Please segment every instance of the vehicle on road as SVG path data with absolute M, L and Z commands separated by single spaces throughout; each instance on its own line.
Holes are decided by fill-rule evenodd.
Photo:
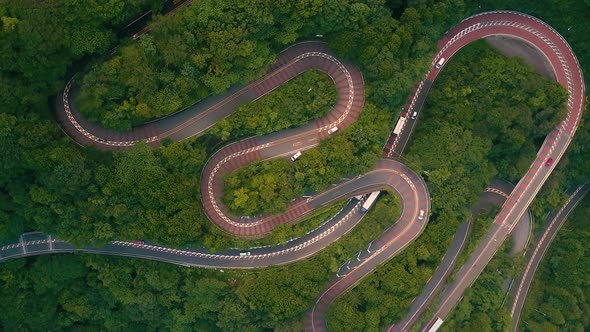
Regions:
M 301 151 L 299 151 L 295 153 L 291 158 L 292 161 L 294 161 L 298 159 L 302 154 Z
M 440 69 L 444 63 L 445 62 L 445 58 L 439 58 L 441 59 L 437 62 L 436 67 L 438 69 Z
M 135 241 L 132 243 L 140 245 L 144 245 L 146 243 L 143 241 Z
M 550 167 L 552 165 L 553 161 L 553 159 L 551 158 L 549 158 L 546 163 L 545 165 L 546 167 Z
M 437 319 L 430 329 L 429 328 L 428 332 L 435 332 L 440 328 L 443 323 L 443 320 L 441 318 L 437 318 Z
M 416 112 L 413 112 L 412 116 L 411 114 L 411 119 L 414 120 L 417 118 L 418 112 L 414 111 Z
M 251 254 L 251 252 L 247 251 L 249 252 L 240 252 L 240 253 L 239 255 L 243 257 L 244 256 L 250 256 Z
M 398 135 L 401 131 L 405 123 L 406 119 L 406 117 L 400 117 L 394 129 L 393 134 Z
M 425 211 L 424 210 L 420 210 L 419 213 L 418 218 L 419 220 L 423 220 L 424 218 Z
M 363 204 L 360 210 L 361 213 L 366 213 L 371 207 L 372 206 L 379 195 L 380 193 L 380 191 L 374 191 L 376 192 L 372 192 L 365 202 Z
M 336 126 L 334 127 L 329 129 L 327 133 L 329 134 L 327 135 L 330 135 L 336 132 L 337 130 L 338 132 L 338 127 Z

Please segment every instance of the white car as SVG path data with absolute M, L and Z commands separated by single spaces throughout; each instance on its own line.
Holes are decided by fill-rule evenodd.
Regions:
M 338 132 L 338 126 L 337 128 L 336 126 L 331 128 L 327 131 L 328 135 L 330 135 L 336 132 L 337 130 Z
M 295 153 L 291 158 L 292 161 L 294 161 L 299 158 L 302 154 L 301 151 L 299 151 Z
M 425 219 L 424 218 L 424 214 L 425 214 L 424 210 L 420 210 L 419 213 L 418 219 L 421 220 Z

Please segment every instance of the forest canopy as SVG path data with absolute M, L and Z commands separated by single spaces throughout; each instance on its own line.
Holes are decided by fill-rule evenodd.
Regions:
M 179 248 L 193 243 L 223 248 L 229 241 L 212 229 L 200 206 L 199 180 L 202 167 L 215 148 L 254 132 L 233 130 L 242 120 L 184 142 L 167 142 L 158 150 L 141 143 L 126 152 L 103 152 L 77 146 L 60 129 L 54 115 L 54 99 L 75 72 L 82 89 L 80 103 L 90 121 L 122 129 L 177 110 L 212 93 L 222 93 L 230 85 L 258 78 L 284 47 L 320 34 L 337 56 L 360 67 L 366 83 L 366 104 L 356 124 L 306 153 L 293 168 L 304 188 L 322 189 L 346 175 L 364 173 L 372 167 L 395 118 L 413 86 L 429 68 L 438 40 L 450 27 L 468 15 L 486 9 L 515 9 L 534 14 L 557 28 L 571 44 L 587 77 L 590 70 L 589 36 L 587 32 L 588 0 L 550 2 L 510 0 L 450 1 L 296 1 L 200 0 L 172 16 L 159 17 L 160 0 L 44 0 L 0 1 L 0 87 L 0 116 L 0 239 L 4 243 L 27 231 L 41 231 L 80 245 L 100 245 L 108 241 L 145 239 Z M 50 256 L 4 262 L 0 271 L 0 330 L 37 329 L 40 325 L 68 329 L 135 329 L 139 328 L 223 330 L 302 330 L 301 318 L 339 266 L 393 223 L 399 215 L 399 204 L 394 196 L 383 196 L 369 215 L 353 232 L 321 253 L 299 264 L 252 272 L 219 272 L 177 267 L 134 259 L 76 255 Z M 457 64 L 456 81 L 447 80 L 460 95 L 440 90 L 429 117 L 440 116 L 440 121 L 429 127 L 426 119 L 415 134 L 409 166 L 433 172 L 429 185 L 436 198 L 448 194 L 449 200 L 433 200 L 434 218 L 418 241 L 338 301 L 330 315 L 330 325 L 344 329 L 380 328 L 403 315 L 440 260 L 459 221 L 465 216 L 463 209 L 495 173 L 517 178 L 543 133 L 539 126 L 550 126 L 558 116 L 562 91 L 543 82 L 528 82 L 524 70 L 515 72 L 493 57 L 489 64 L 510 84 L 511 92 L 491 87 L 492 97 L 483 95 L 473 87 L 490 83 L 467 71 Z M 535 300 L 550 317 L 527 316 L 541 326 L 563 327 L 561 316 L 571 318 L 576 327 L 589 325 L 578 315 L 588 303 L 571 299 L 583 292 L 584 277 L 579 276 L 580 284 L 549 286 Z M 590 127 L 585 116 L 571 148 L 557 166 L 546 190 L 559 191 L 566 185 L 590 181 Z M 490 114 L 469 114 L 468 107 L 506 97 L 506 93 L 519 95 L 524 113 L 503 114 L 498 103 Z M 569 238 L 543 274 L 551 276 L 584 257 L 565 255 L 585 241 L 583 231 L 578 238 Z M 127 24 L 151 8 L 154 12 L 152 31 L 135 42 L 118 34 Z M 470 151 L 443 160 L 441 150 L 468 143 Z M 473 122 L 497 119 L 514 128 L 479 127 Z M 501 133 L 510 142 L 522 142 L 521 149 L 498 142 Z M 505 158 L 497 143 L 516 159 Z M 118 51 L 112 56 L 106 53 L 117 45 Z M 521 68 L 515 59 L 506 65 Z M 269 288 L 253 287 L 263 281 Z M 439 129 L 450 122 L 463 122 Z M 453 118 L 457 113 L 467 121 Z

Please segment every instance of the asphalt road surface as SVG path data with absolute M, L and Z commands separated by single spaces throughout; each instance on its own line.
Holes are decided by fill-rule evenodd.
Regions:
M 409 331 L 418 320 L 434 299 L 445 284 L 448 278 L 456 265 L 456 260 L 463 249 L 470 232 L 473 221 L 470 220 L 460 225 L 447 252 L 443 258 L 439 266 L 428 281 L 421 294 L 413 300 L 409 311 L 405 318 L 387 328 L 387 332 L 392 332 Z M 479 214 L 492 206 L 501 206 L 505 201 L 515 186 L 503 180 L 497 179 L 493 179 L 489 187 L 485 189 L 478 202 L 471 208 L 472 216 Z M 521 223 L 531 225 L 531 216 L 530 212 L 523 215 Z M 528 236 L 528 230 L 525 228 L 526 235 Z
M 351 230 L 365 216 L 358 211 L 362 202 L 354 199 L 331 219 L 314 231 L 301 238 L 293 239 L 284 245 L 259 248 L 249 250 L 249 256 L 240 256 L 239 250 L 228 250 L 211 254 L 204 250 L 175 249 L 151 244 L 144 244 L 122 241 L 114 241 L 101 248 L 87 247 L 79 248 L 51 236 L 39 233 L 23 234 L 19 240 L 0 247 L 0 261 L 15 258 L 44 254 L 82 252 L 107 254 L 156 260 L 186 266 L 217 268 L 256 268 L 289 263 L 308 257 L 321 250 Z M 426 225 L 427 217 L 419 221 L 417 217 L 420 209 L 429 210 L 428 192 L 424 183 L 404 165 L 396 161 L 382 159 L 374 170 L 360 177 L 353 179 L 322 193 L 318 200 L 333 201 L 341 198 L 344 191 L 358 190 L 360 182 L 373 190 L 377 188 L 388 188 L 397 192 L 404 204 L 404 208 L 398 221 L 377 240 L 372 243 L 370 250 L 381 257 L 408 245 L 412 240 L 420 234 Z
M 512 291 L 510 304 L 512 318 L 511 331 L 517 331 L 521 312 L 525 302 L 526 297 L 536 271 L 555 236 L 561 227 L 578 204 L 586 195 L 590 190 L 590 185 L 586 184 L 577 188 L 570 196 L 563 206 L 555 213 L 549 215 L 546 222 L 547 226 L 545 231 L 537 238 L 536 246 L 527 252 L 525 256 L 526 264 L 525 270 Z

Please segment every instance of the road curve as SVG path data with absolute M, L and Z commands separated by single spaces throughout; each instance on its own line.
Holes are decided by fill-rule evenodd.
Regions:
M 100 248 L 90 246 L 77 247 L 48 235 L 40 233 L 26 233 L 14 242 L 0 247 L 0 261 L 17 258 L 46 254 L 81 252 L 133 257 L 160 261 L 185 266 L 215 268 L 237 268 L 244 269 L 286 264 L 311 256 L 324 248 L 351 230 L 365 216 L 358 211 L 362 202 L 355 199 L 326 223 L 303 238 L 293 239 L 286 244 L 249 250 L 250 256 L 241 256 L 239 250 L 226 250 L 212 254 L 204 250 L 188 250 L 171 248 L 150 244 L 143 244 L 121 241 L 113 241 Z M 370 250 L 376 253 L 393 250 L 389 247 L 391 238 L 402 236 L 404 241 L 413 239 L 425 227 L 427 218 L 421 221 L 416 218 L 420 209 L 429 210 L 427 187 L 416 174 L 397 161 L 382 159 L 373 171 L 334 187 L 322 194 L 328 202 L 356 191 L 371 191 L 381 189 L 390 189 L 396 192 L 404 204 L 401 216 L 393 227 L 384 232 L 382 239 L 373 242 Z
M 369 243 L 367 249 L 360 252 L 348 263 L 344 265 L 346 269 L 341 268 L 338 274 L 329 284 L 326 290 L 319 296 L 314 305 L 307 315 L 306 331 L 322 331 L 326 329 L 325 313 L 332 302 L 344 292 L 354 287 L 360 280 L 382 264 L 400 252 L 413 242 L 422 232 L 426 226 L 430 209 L 430 201 L 429 194 L 423 179 L 412 172 L 401 174 L 405 188 L 398 192 L 402 201 L 402 214 L 399 220 L 391 227 L 386 230 L 380 238 Z M 392 160 L 382 159 L 378 167 L 391 167 L 390 164 L 405 168 L 401 163 Z M 426 211 L 423 220 L 418 219 L 419 210 Z
M 547 58 L 553 69 L 558 82 L 568 90 L 567 117 L 547 136 L 529 170 L 519 182 L 495 219 L 490 233 L 458 273 L 456 281 L 445 291 L 434 315 L 424 329 L 429 329 L 437 318 L 445 318 L 459 301 L 463 293 L 475 280 L 483 270 L 526 210 L 567 148 L 577 128 L 583 111 L 584 83 L 578 61 L 566 41 L 554 30 L 543 22 L 535 18 L 521 13 L 501 11 L 478 14 L 466 19 L 450 31 L 439 44 L 440 52 L 434 57 L 433 66 L 441 58 L 449 58 L 465 45 L 471 41 L 493 35 L 506 35 L 521 39 L 535 47 Z M 427 79 L 434 80 L 439 72 L 434 70 L 427 75 Z M 545 165 L 550 157 L 554 162 L 548 166 Z
M 155 146 L 164 138 L 169 137 L 175 140 L 181 140 L 200 134 L 220 120 L 232 114 L 241 104 L 258 99 L 306 70 L 315 69 L 323 71 L 331 77 L 338 91 L 337 102 L 327 115 L 298 128 L 285 130 L 260 137 L 252 137 L 227 145 L 215 153 L 207 162 L 202 173 L 201 190 L 204 209 L 209 219 L 225 232 L 231 235 L 248 238 L 259 238 L 271 232 L 274 227 L 284 223 L 291 223 L 301 218 L 319 206 L 315 198 L 308 200 L 298 199 L 281 215 L 260 216 L 247 222 L 229 214 L 227 208 L 221 203 L 223 175 L 227 174 L 256 160 L 264 160 L 314 147 L 321 140 L 328 136 L 327 131 L 332 127 L 346 128 L 356 120 L 364 104 L 364 84 L 362 75 L 356 67 L 342 62 L 331 55 L 325 44 L 320 42 L 303 42 L 288 48 L 279 55 L 275 64 L 270 67 L 266 75 L 245 86 L 234 86 L 223 96 L 210 97 L 180 112 L 135 128 L 127 132 L 117 132 L 97 127 L 85 121 L 70 100 L 76 99 L 77 91 L 72 92 L 72 81 L 68 82 L 62 94 L 62 100 L 58 108 L 58 114 L 65 132 L 81 145 L 91 144 L 103 149 L 123 149 L 128 148 L 142 140 Z
M 538 240 L 534 249 L 528 251 L 525 257 L 527 262 L 525 269 L 515 288 L 511 298 L 510 312 L 512 319 L 510 331 L 517 331 L 520 315 L 526 299 L 527 294 L 533 279 L 536 271 L 555 236 L 577 205 L 586 195 L 590 190 L 590 185 L 586 184 L 577 188 L 566 201 L 557 213 L 550 215 L 547 219 L 548 225 L 544 233 L 540 235 Z
M 201 189 L 205 211 L 209 218 L 224 231 L 232 235 L 251 238 L 266 235 L 275 227 L 284 223 L 292 223 L 321 205 L 319 195 L 308 199 L 297 199 L 284 214 L 261 216 L 244 222 L 235 216 L 231 216 L 220 201 L 223 191 L 222 176 L 258 159 L 263 160 L 312 148 L 328 135 L 327 130 L 333 127 L 346 128 L 356 120 L 364 104 L 364 84 L 362 75 L 356 67 L 341 62 L 329 53 L 324 43 L 308 42 L 290 47 L 280 55 L 278 60 L 267 75 L 249 85 L 251 93 L 255 99 L 268 93 L 278 86 L 308 69 L 317 69 L 326 72 L 333 80 L 338 91 L 338 100 L 328 115 L 298 128 L 290 129 L 260 137 L 253 137 L 226 146 L 214 154 L 205 165 L 201 180 Z
M 583 111 L 584 83 L 578 61 L 566 41 L 554 30 L 542 21 L 523 13 L 504 11 L 497 11 L 478 14 L 466 19 L 447 32 L 438 44 L 439 52 L 433 57 L 432 66 L 424 80 L 416 84 L 402 113 L 409 114 L 420 111 L 424 104 L 426 97 L 436 78 L 448 60 L 463 47 L 476 40 L 495 35 L 504 35 L 521 39 L 535 47 L 547 58 L 553 69 L 558 82 L 568 90 L 567 116 L 546 138 L 528 172 L 518 183 L 504 204 L 495 219 L 489 234 L 457 275 L 457 279 L 443 294 L 443 298 L 435 315 L 427 325 L 426 330 L 433 324 L 437 317 L 446 317 L 462 296 L 465 289 L 471 285 L 487 264 L 493 255 L 520 219 L 543 184 L 567 148 L 577 128 Z M 383 156 L 389 158 L 400 158 L 403 152 L 417 121 L 406 120 L 399 135 L 391 133 L 384 147 Z M 321 330 L 327 327 L 308 322 L 308 330 Z M 549 157 L 555 161 L 548 167 L 544 166 Z M 441 58 L 445 59 L 442 66 L 436 66 Z M 351 288 L 340 289 L 340 294 Z M 313 315 L 309 319 L 313 320 Z

